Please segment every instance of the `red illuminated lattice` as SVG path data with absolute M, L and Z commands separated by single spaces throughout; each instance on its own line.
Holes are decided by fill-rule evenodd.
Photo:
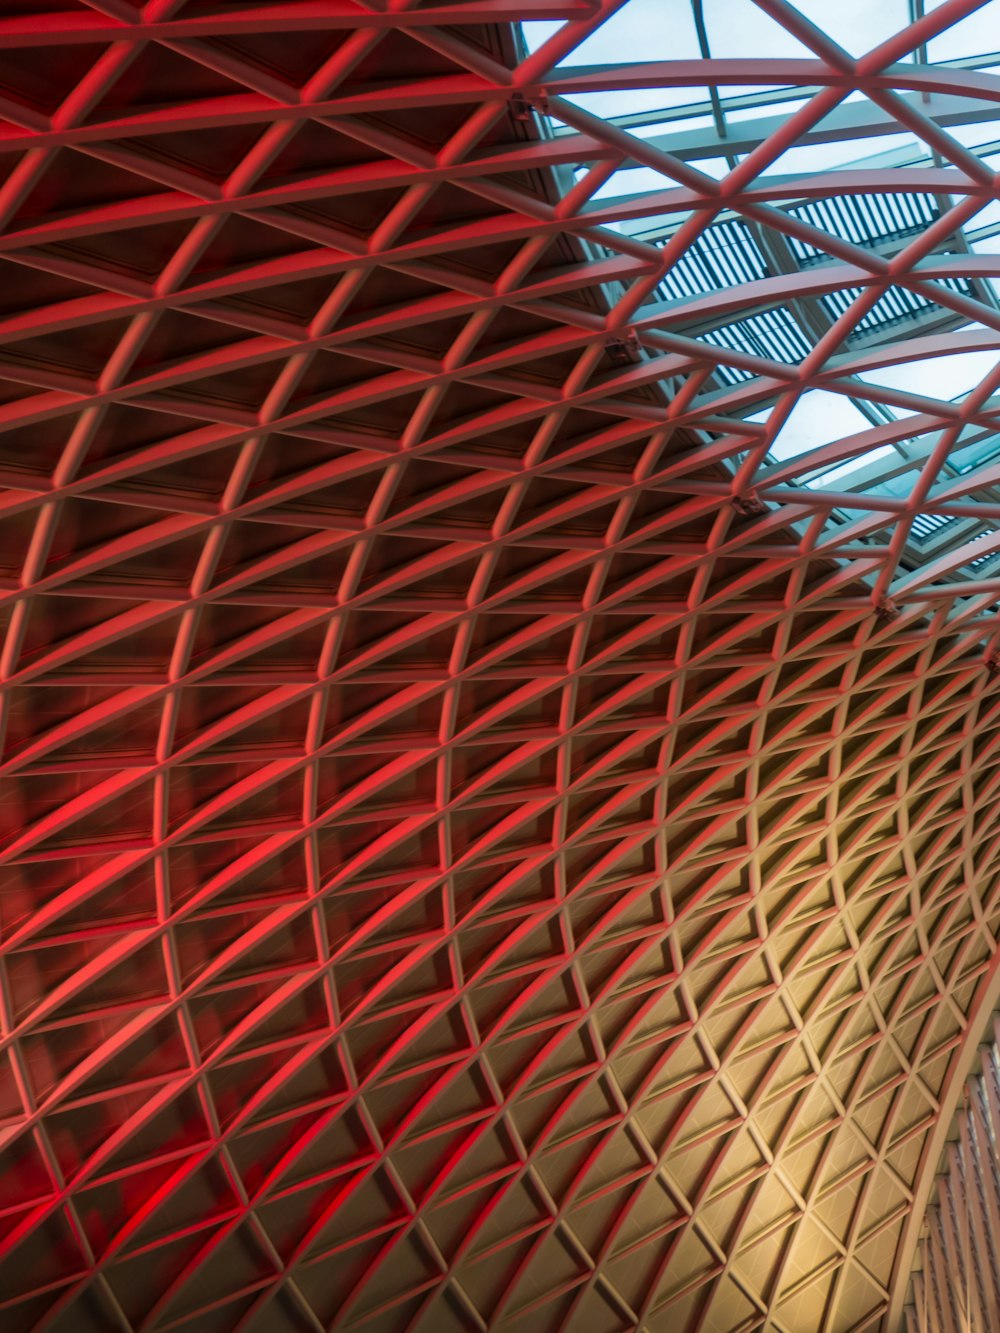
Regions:
M 996 74 L 922 63 L 921 46 L 977 7 L 950 0 L 868 55 L 851 59 L 781 0 L 759 6 L 805 47 L 801 61 L 714 60 L 573 68 L 571 53 L 620 6 L 573 0 L 431 4 L 290 0 L 280 5 L 66 0 L 57 12 L 20 0 L 0 13 L 1 261 L 2 682 L 0 1324 L 5 1330 L 522 1331 L 838 1330 L 886 1327 L 900 1310 L 924 1202 L 981 1022 L 997 1001 L 1000 703 L 995 675 L 997 579 L 967 568 L 1000 520 L 1000 472 L 947 470 L 967 432 L 995 430 L 999 367 L 957 404 L 901 390 L 868 434 L 782 461 L 773 448 L 779 426 L 807 391 L 859 395 L 865 367 L 1000 346 L 1000 313 L 984 287 L 1000 260 L 954 241 L 996 192 L 993 171 L 920 107 L 925 95 L 1000 103 Z M 696 85 L 800 88 L 804 103 L 718 179 L 573 101 L 591 91 Z M 854 93 L 937 153 L 937 163 L 784 176 L 767 170 Z M 707 228 L 724 215 L 823 252 L 822 260 L 672 305 L 660 286 Z M 894 248 L 836 238 L 789 209 L 790 201 L 909 191 L 939 200 L 938 220 Z M 706 336 L 745 316 L 846 291 L 854 293 L 795 365 Z M 805 474 L 917 436 L 933 439 L 903 488 L 806 486 Z M 911 292 L 926 321 L 861 348 L 849 338 L 891 287 Z M 600 196 L 602 186 L 632 163 L 661 173 L 662 190 Z M 919 516 L 959 525 L 933 560 L 915 560 Z M 526 57 L 511 22 L 567 21 Z M 667 239 L 636 238 L 624 224 L 652 216 L 680 221 Z

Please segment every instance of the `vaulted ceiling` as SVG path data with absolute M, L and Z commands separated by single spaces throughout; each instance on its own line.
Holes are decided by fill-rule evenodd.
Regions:
M 640 0 L 285 0 L 280 5 L 206 0 L 8 0 L 0 9 L 0 679 L 0 1324 L 6 1332 L 436 1333 L 509 1328 L 520 1333 L 821 1333 L 898 1327 L 925 1204 L 975 1045 L 1000 996 L 1000 569 L 1000 254 L 994 251 L 1000 79 L 978 26 L 968 52 L 934 47 L 996 9 L 961 0 L 909 11 L 858 47 L 816 26 L 830 6 L 739 0 L 643 7 Z

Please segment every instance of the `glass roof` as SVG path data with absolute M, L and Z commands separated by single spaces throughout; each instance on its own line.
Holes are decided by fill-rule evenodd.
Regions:
M 982 76 L 1000 63 L 1000 2 L 827 0 L 698 0 L 666 7 L 658 0 L 628 0 L 569 41 L 570 24 L 523 23 L 525 52 L 544 73 L 540 123 L 544 136 L 580 144 L 580 158 L 561 170 L 594 245 L 652 252 L 659 270 L 640 305 L 626 287 L 608 292 L 639 337 L 642 359 L 685 355 L 700 375 L 686 424 L 712 416 L 701 438 L 716 445 L 732 422 L 732 447 L 725 460 L 737 492 L 751 492 L 764 503 L 794 488 L 808 492 L 825 521 L 816 546 L 852 540 L 894 550 L 893 563 L 872 577 L 887 602 L 901 593 L 932 597 L 934 586 L 972 580 L 982 610 L 992 610 L 1000 591 L 982 583 L 1000 573 L 992 551 L 1000 524 L 1000 207 L 994 174 L 1000 167 L 1000 101 Z M 679 390 L 684 374 L 667 381 L 667 396 Z

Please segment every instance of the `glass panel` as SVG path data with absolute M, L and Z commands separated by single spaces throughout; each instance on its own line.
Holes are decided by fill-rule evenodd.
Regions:
M 944 401 L 953 401 L 969 393 L 995 367 L 1000 353 L 990 351 L 962 353 L 912 361 L 878 368 L 874 371 L 862 372 L 858 377 L 867 383 L 905 391 Z M 889 410 L 896 418 L 915 414 L 910 409 L 893 404 L 887 404 Z
M 705 24 L 709 41 L 710 52 L 713 57 L 742 58 L 759 57 L 810 58 L 813 53 L 775 20 L 769 17 L 750 0 L 704 0 Z
M 771 448 L 771 455 L 779 461 L 795 457 L 807 451 L 836 441 L 870 428 L 871 423 L 848 397 L 824 391 L 811 390 L 801 396 L 781 428 Z
M 874 4 L 869 0 L 836 0 L 835 4 L 826 0 L 798 0 L 797 9 L 852 55 L 860 56 L 884 42 L 908 24 L 909 16 L 906 0 L 881 0 Z
M 991 0 L 987 4 L 943 32 L 928 43 L 928 58 L 933 62 L 996 52 L 1000 47 L 1000 3 L 996 0 Z M 925 10 L 932 13 L 943 0 L 925 0 Z
M 687 3 L 665 4 L 660 0 L 630 0 L 575 49 L 572 58 L 562 63 L 577 66 L 645 60 L 697 60 L 701 55 L 692 11 Z M 534 50 L 562 24 L 523 24 L 524 29 L 548 29 L 543 32 L 525 32 Z

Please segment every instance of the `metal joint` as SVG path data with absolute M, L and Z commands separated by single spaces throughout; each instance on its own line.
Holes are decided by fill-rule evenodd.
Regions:
M 616 365 L 621 366 L 638 363 L 641 359 L 641 346 L 637 333 L 633 330 L 629 330 L 620 336 L 609 340 L 606 344 L 606 349 L 609 359 Z
M 740 516 L 747 517 L 755 517 L 767 513 L 767 508 L 754 489 L 743 494 L 731 496 L 731 502 L 733 507 Z
M 537 111 L 543 115 L 547 110 L 547 102 L 545 98 L 530 100 L 520 92 L 512 96 L 510 105 L 514 119 L 522 123 L 531 122 L 533 118 L 533 113 Z

